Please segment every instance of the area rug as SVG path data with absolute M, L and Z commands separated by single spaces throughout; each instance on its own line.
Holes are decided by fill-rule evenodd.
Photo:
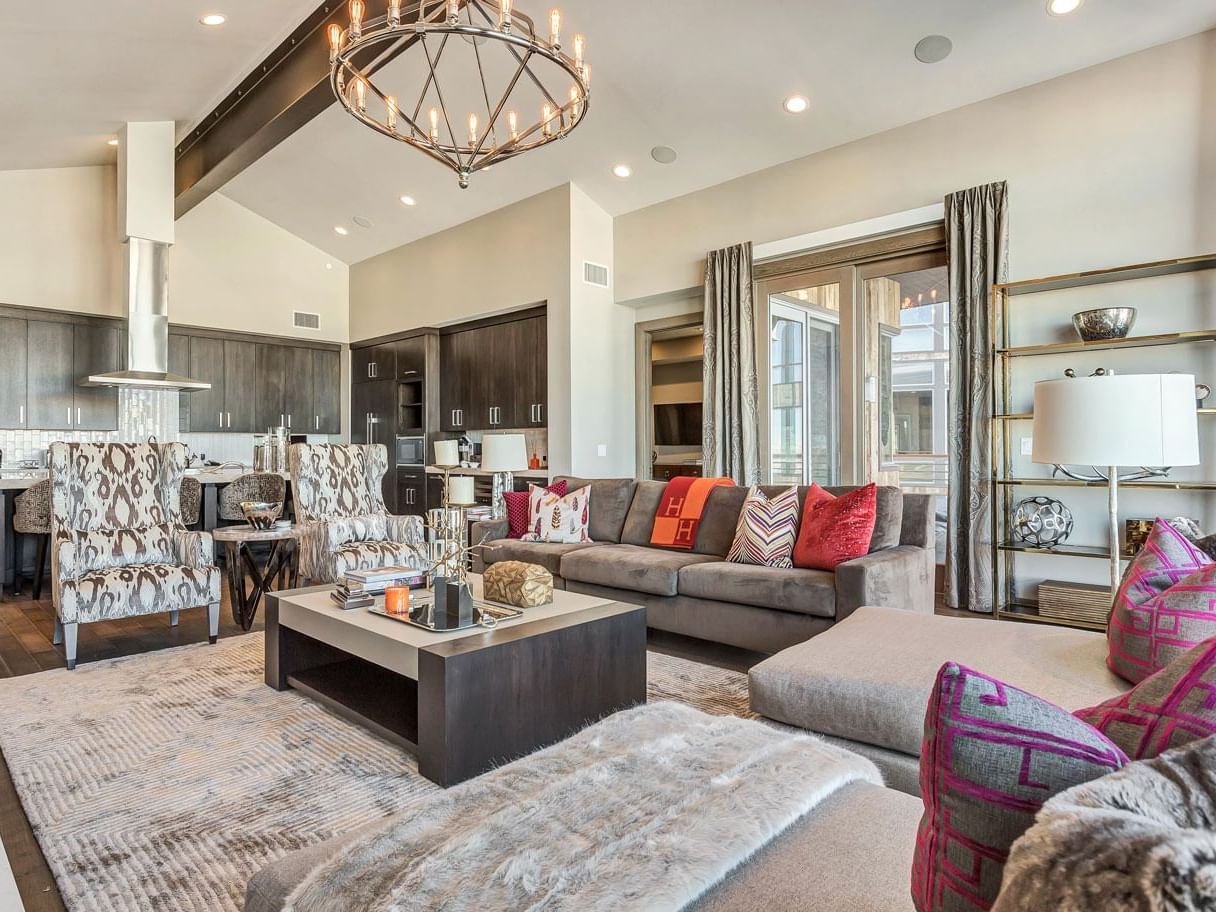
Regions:
M 263 636 L 259 633 L 222 640 L 215 646 L 200 644 L 0 681 L 0 744 L 18 793 L 68 910 L 192 910 L 207 912 L 242 909 L 245 884 L 256 871 L 286 854 L 383 818 L 441 790 L 418 774 L 413 757 L 293 692 L 275 692 L 263 684 Z M 673 700 L 715 714 L 748 714 L 746 675 L 650 652 L 647 666 L 651 700 Z
M 348 912 L 352 910 L 392 910 L 598 912 L 682 910 L 839 788 L 858 780 L 881 785 L 881 777 L 871 761 L 807 734 L 791 734 L 751 720 L 712 715 L 672 702 L 654 702 L 611 716 L 564 741 L 428 799 L 354 839 L 339 839 L 309 865 L 283 906 L 289 912 Z

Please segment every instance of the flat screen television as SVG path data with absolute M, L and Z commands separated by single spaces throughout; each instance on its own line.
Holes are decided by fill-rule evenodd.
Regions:
M 675 404 L 654 405 L 655 444 L 661 446 L 688 446 L 700 449 L 702 442 L 702 403 Z

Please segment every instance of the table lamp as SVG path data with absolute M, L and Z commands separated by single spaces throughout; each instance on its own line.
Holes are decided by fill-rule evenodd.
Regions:
M 493 473 L 492 506 L 493 518 L 500 519 L 507 517 L 504 492 L 513 490 L 514 485 L 512 473 L 527 470 L 528 464 L 526 440 L 524 434 L 495 434 L 484 436 L 482 442 L 482 456 L 480 468 L 486 472 Z
M 1112 594 L 1119 589 L 1121 574 L 1118 522 L 1118 466 L 1158 467 L 1200 464 L 1194 376 L 1186 374 L 1117 374 L 1102 372 L 1089 377 L 1036 382 L 1034 389 L 1034 404 L 1032 460 L 1040 464 L 1108 467 L 1110 566 Z

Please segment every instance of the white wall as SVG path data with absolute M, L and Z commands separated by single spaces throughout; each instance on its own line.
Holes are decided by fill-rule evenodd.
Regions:
M 173 323 L 339 342 L 349 341 L 349 267 L 222 194 L 213 194 L 176 221 L 176 242 L 170 252 L 169 282 L 171 319 Z M 320 330 L 295 329 L 292 322 L 295 310 L 320 314 Z
M 115 315 L 126 312 L 120 293 L 121 270 L 117 233 L 116 173 L 113 167 L 100 166 L 40 170 L 0 171 L 0 303 L 6 304 Z
M 1208 32 L 956 110 L 619 217 L 616 222 L 617 301 L 628 301 L 701 284 L 705 251 L 746 240 L 763 243 L 932 204 L 950 192 L 994 180 L 1008 179 L 1011 199 L 1011 276 L 1031 276 L 1205 252 L 1216 244 L 1216 32 Z

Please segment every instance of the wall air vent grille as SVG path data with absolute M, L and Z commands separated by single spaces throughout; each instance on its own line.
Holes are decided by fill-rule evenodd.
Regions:
M 320 315 L 317 313 L 294 311 L 293 324 L 295 328 L 303 329 L 318 330 L 320 327 Z
M 584 282 L 589 285 L 604 288 L 609 288 L 609 268 L 606 266 L 586 261 L 584 263 Z

